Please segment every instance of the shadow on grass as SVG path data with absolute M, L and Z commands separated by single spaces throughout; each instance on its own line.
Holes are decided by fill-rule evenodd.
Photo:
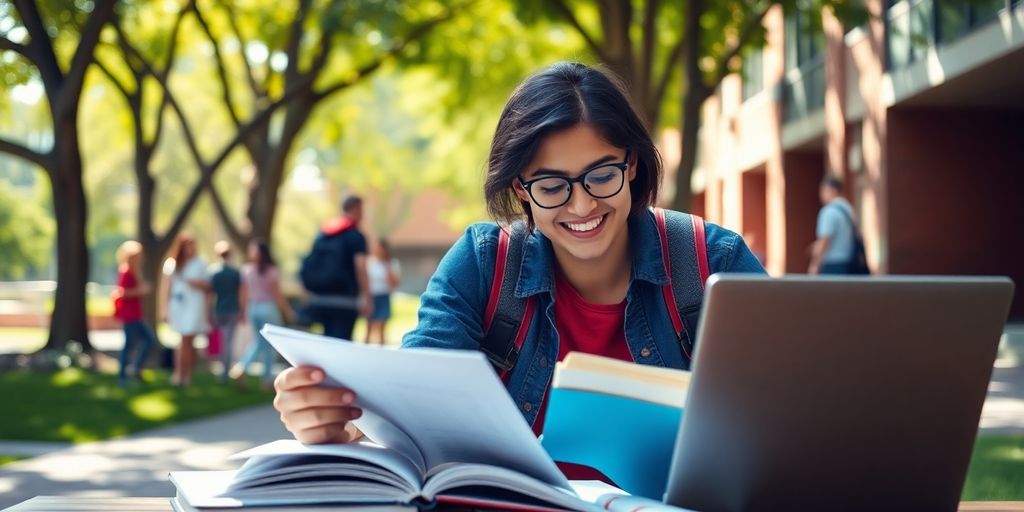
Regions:
M 55 372 L 12 371 L 0 374 L 0 396 L 4 397 L 6 421 L 0 422 L 0 439 L 13 440 L 80 442 L 100 440 L 225 412 L 243 407 L 271 402 L 273 394 L 259 390 L 258 382 L 252 379 L 248 390 L 241 390 L 234 383 L 220 384 L 213 375 L 201 373 L 195 375 L 193 385 L 188 388 L 172 387 L 168 381 L 168 373 L 161 371 L 148 371 L 144 374 L 149 383 L 131 385 L 123 389 L 117 385 L 115 375 L 71 368 Z

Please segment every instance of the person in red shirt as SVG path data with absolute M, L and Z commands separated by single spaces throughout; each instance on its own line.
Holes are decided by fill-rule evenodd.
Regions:
M 119 358 L 119 367 L 118 384 L 123 387 L 127 384 L 128 375 L 127 370 L 129 355 L 135 345 L 139 342 L 131 375 L 135 381 L 142 382 L 141 371 L 149 350 L 156 341 L 155 333 L 143 319 L 142 297 L 152 291 L 149 283 L 141 279 L 140 268 L 143 254 L 141 244 L 135 241 L 126 241 L 120 245 L 116 253 L 119 266 L 119 272 L 117 280 L 117 287 L 114 292 L 114 316 L 122 322 L 125 335 L 125 342 Z

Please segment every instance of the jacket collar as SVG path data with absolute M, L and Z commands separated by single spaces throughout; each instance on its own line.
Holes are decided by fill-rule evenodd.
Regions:
M 663 264 L 661 248 L 657 227 L 653 213 L 648 208 L 644 213 L 628 220 L 628 230 L 633 253 L 632 278 L 647 281 L 659 287 L 670 282 Z M 551 293 L 554 289 L 554 268 L 556 264 L 551 241 L 535 228 L 525 242 L 519 275 L 514 292 L 516 297 L 523 298 L 545 292 Z

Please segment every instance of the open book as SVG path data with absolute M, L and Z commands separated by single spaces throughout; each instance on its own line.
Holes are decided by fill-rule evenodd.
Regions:
M 557 364 L 542 436 L 543 445 L 554 460 L 592 467 L 610 478 L 625 491 L 633 495 L 661 500 L 665 490 L 675 442 L 690 381 L 690 372 L 638 364 L 573 351 Z
M 451 504 L 537 510 L 558 509 L 582 510 L 595 509 L 592 505 L 581 500 L 570 487 L 556 487 L 515 471 L 491 465 L 452 462 L 428 469 L 417 467 L 412 461 L 399 453 L 371 442 L 325 445 L 305 445 L 293 440 L 279 440 L 240 453 L 232 457 L 248 459 L 238 471 L 198 471 L 172 472 L 170 478 L 178 490 L 178 499 L 197 509 L 225 507 L 342 504 L 409 504 L 425 506 L 438 502 Z
M 342 445 L 305 446 L 295 441 L 278 441 L 238 454 L 248 461 L 236 472 L 177 472 L 170 475 L 181 496 L 193 507 L 330 503 L 429 503 L 436 500 L 471 505 L 488 505 L 587 510 L 594 506 L 580 499 L 542 447 L 484 356 L 480 352 L 436 349 L 394 349 L 362 345 L 267 324 L 260 332 L 290 364 L 318 366 L 326 372 L 325 386 L 352 388 L 364 415 L 354 422 L 371 442 Z

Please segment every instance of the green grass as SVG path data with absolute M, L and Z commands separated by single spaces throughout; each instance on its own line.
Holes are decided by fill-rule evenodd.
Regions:
M 29 457 L 22 456 L 0 455 L 0 466 L 9 463 L 16 461 L 21 460 L 28 458 Z
M 1002 501 L 1013 501 L 1024 500 L 1024 436 L 992 436 L 978 438 L 973 453 L 966 483 L 961 498 L 967 501 L 995 500 Z
M 219 413 L 246 406 L 271 402 L 273 393 L 260 391 L 257 380 L 250 379 L 250 390 L 242 391 L 235 385 L 221 385 L 212 374 L 196 372 L 192 387 L 185 389 L 169 386 L 167 372 L 146 371 L 151 384 L 133 386 L 123 389 L 116 385 L 116 375 L 90 372 L 77 369 L 67 369 L 53 373 L 18 371 L 0 374 L 0 396 L 4 396 L 4 421 L 0 421 L 0 439 L 65 442 L 83 442 L 100 440 Z

